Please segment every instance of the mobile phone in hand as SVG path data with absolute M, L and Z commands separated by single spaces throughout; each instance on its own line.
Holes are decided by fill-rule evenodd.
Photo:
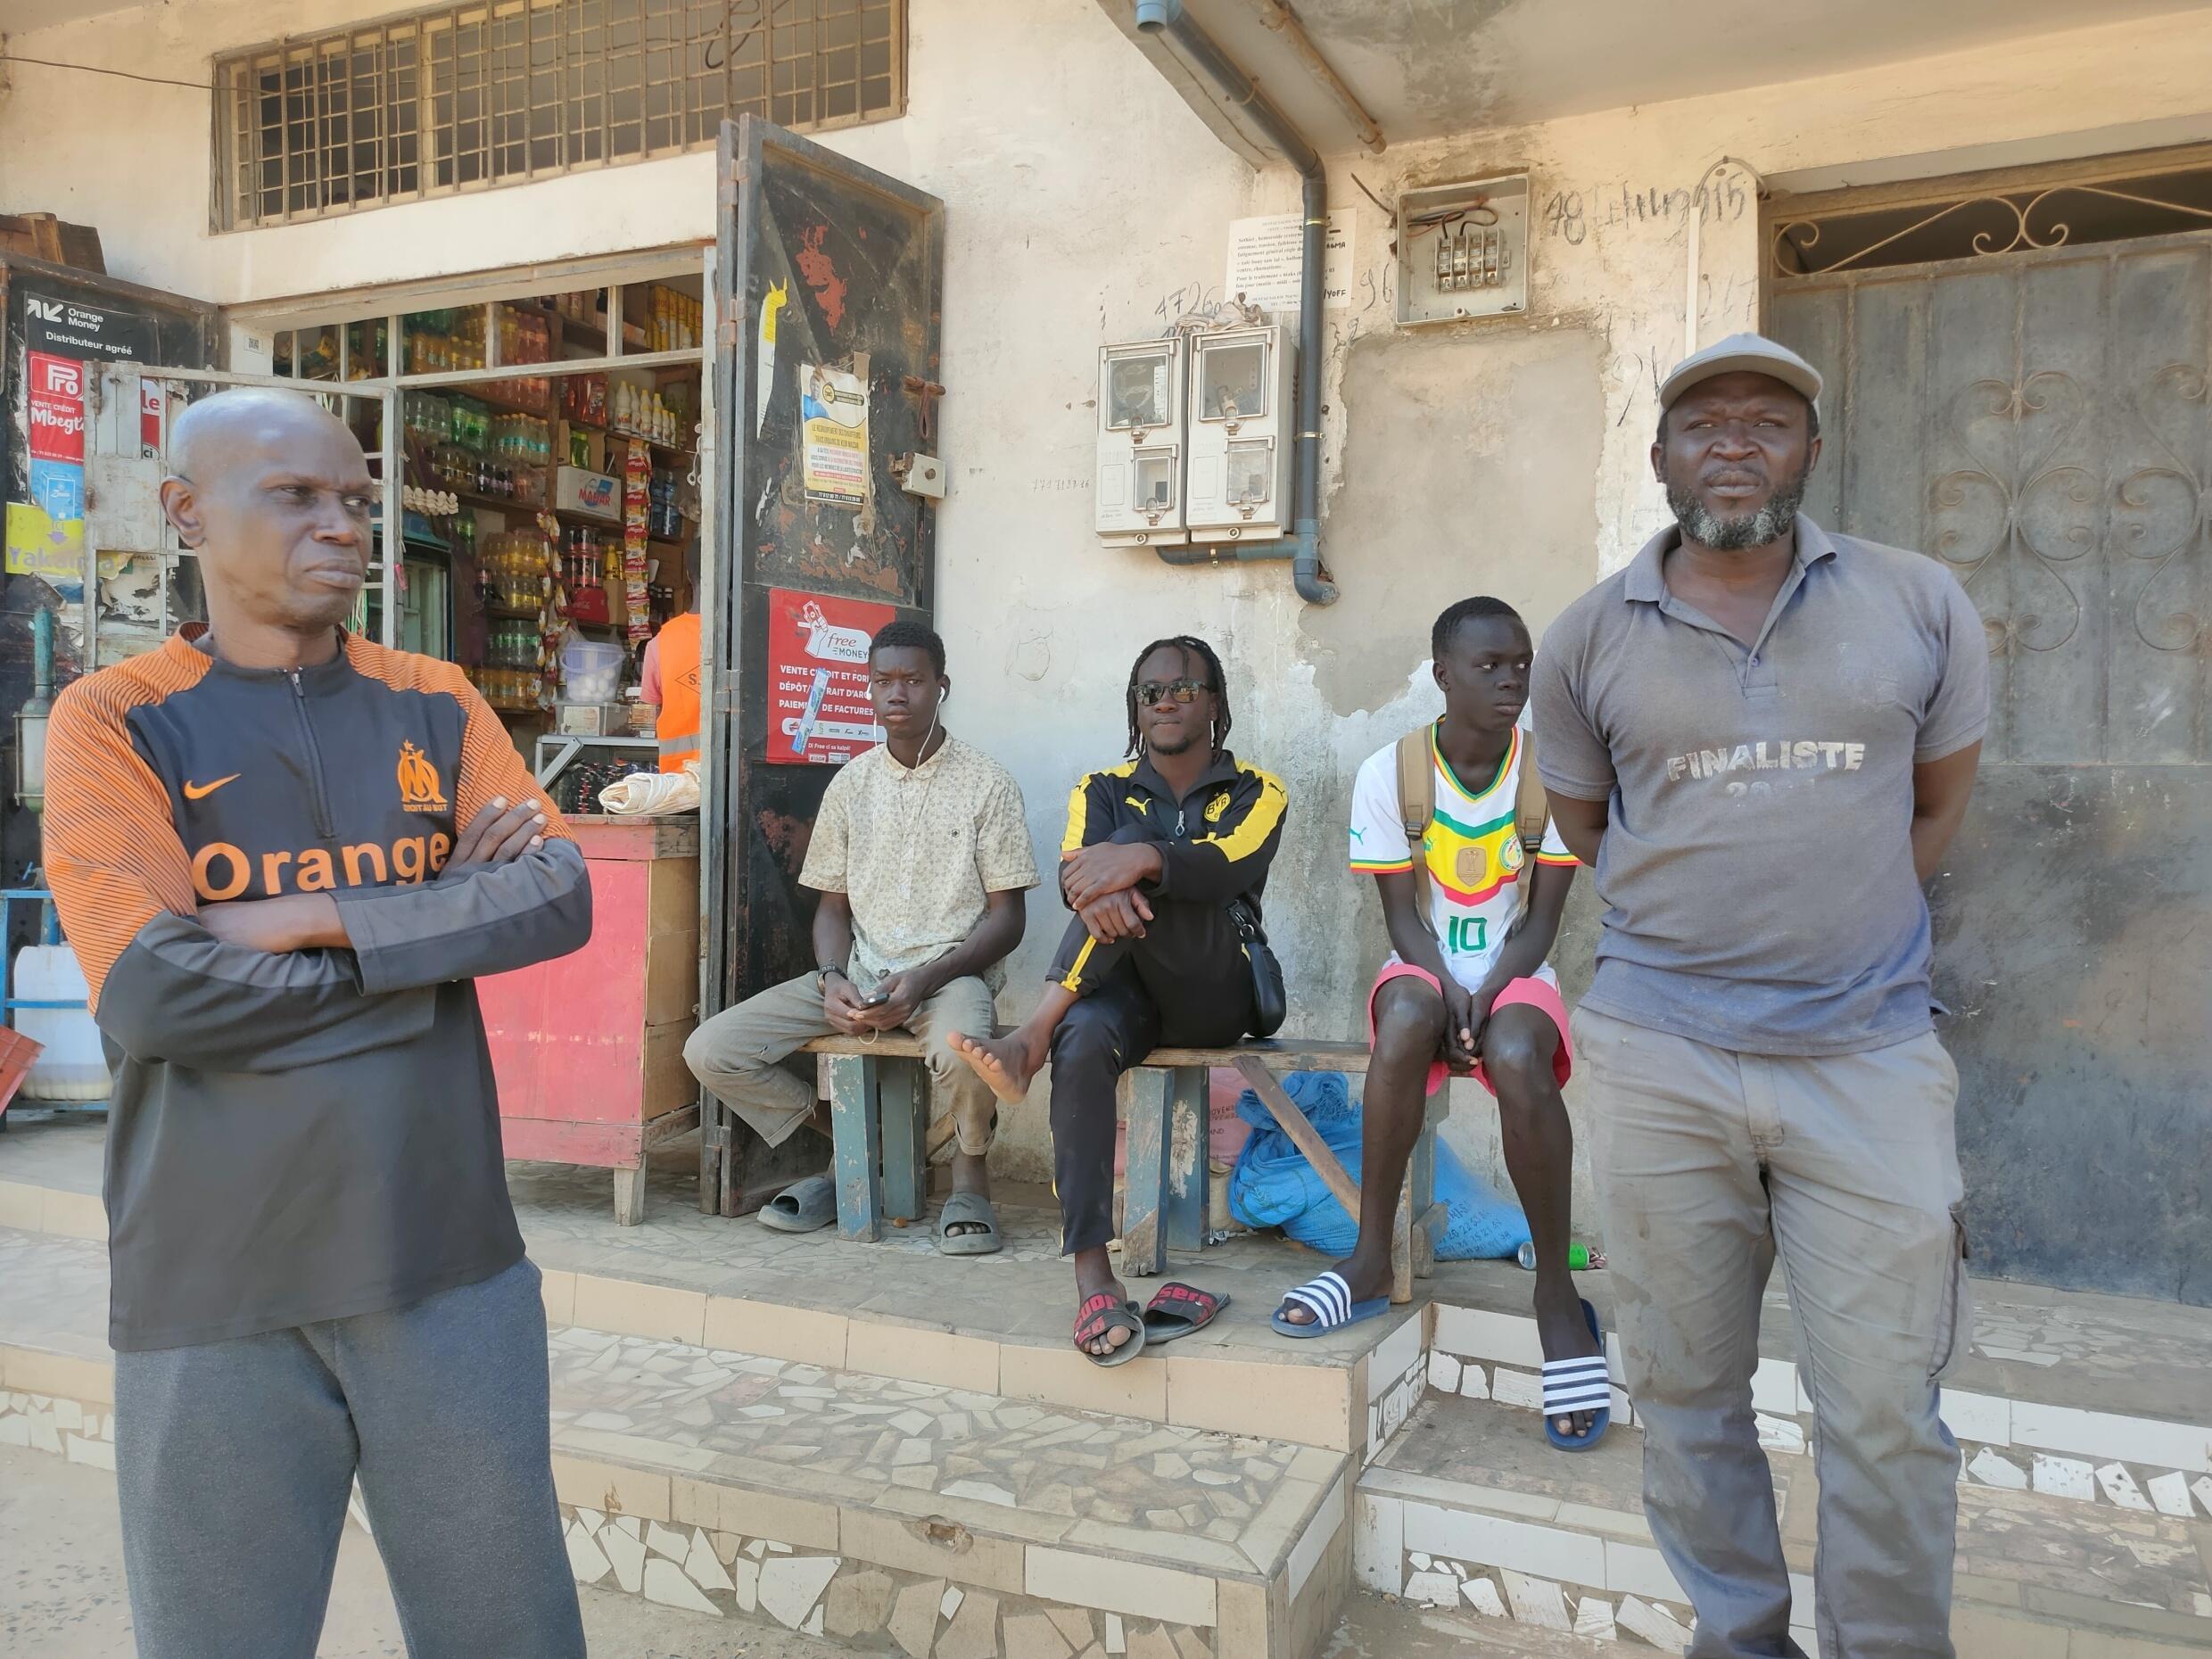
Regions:
M 863 1005 L 866 1007 L 877 1007 L 887 1003 L 889 997 L 887 993 L 879 991 L 870 995 L 863 1000 Z

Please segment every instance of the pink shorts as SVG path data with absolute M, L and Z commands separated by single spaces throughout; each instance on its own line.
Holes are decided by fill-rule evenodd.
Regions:
M 1563 1087 L 1572 1076 L 1572 1047 L 1567 1011 L 1557 987 L 1547 980 L 1527 976 L 1509 982 L 1493 1001 L 1492 1013 L 1516 1003 L 1535 1007 L 1551 1020 L 1560 1039 L 1555 1059 L 1555 1077 Z M 1380 971 L 1370 992 L 1368 1028 L 1371 1048 L 1375 1036 L 1374 1004 L 1375 995 L 1392 979 L 1407 977 L 1417 978 L 1440 993 L 1441 988 L 1435 976 L 1422 967 L 1403 962 L 1391 962 Z M 1440 1057 L 1429 1069 L 1425 1093 L 1432 1095 L 1441 1087 L 1451 1071 Z M 1495 1096 L 1496 1091 L 1478 1061 L 1473 1075 Z

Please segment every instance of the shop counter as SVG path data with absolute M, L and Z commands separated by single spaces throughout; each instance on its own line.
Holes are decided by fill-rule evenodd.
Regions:
M 593 895 L 594 928 L 587 945 L 566 957 L 478 981 L 478 992 L 499 1092 L 505 1154 L 510 1160 L 555 1161 L 613 1169 L 615 1219 L 631 1226 L 642 1219 L 645 1160 L 653 1148 L 698 1126 L 698 1086 L 683 1062 L 682 1046 L 697 1023 L 699 902 L 699 834 L 696 813 L 657 818 L 574 816 L 566 820 L 585 857 Z

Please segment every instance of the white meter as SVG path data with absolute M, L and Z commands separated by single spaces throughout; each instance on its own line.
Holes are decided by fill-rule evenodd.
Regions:
M 1187 541 L 1184 491 L 1184 369 L 1183 340 L 1173 336 L 1140 343 L 1106 346 L 1101 351 L 1095 527 L 1103 542 L 1115 546 L 1169 545 Z
M 1260 326 L 1198 333 L 1193 338 L 1186 521 L 1193 542 L 1268 539 L 1282 536 L 1288 520 L 1293 432 L 1291 427 L 1295 355 L 1288 328 Z

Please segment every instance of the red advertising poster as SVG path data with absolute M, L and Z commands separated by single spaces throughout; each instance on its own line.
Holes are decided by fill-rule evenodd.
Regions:
M 158 456 L 161 450 L 163 418 L 165 411 L 165 393 L 161 384 L 151 377 L 141 381 L 141 439 L 143 454 L 147 457 Z
M 769 596 L 768 686 L 771 722 L 765 758 L 772 763 L 840 764 L 881 740 L 867 690 L 868 642 L 874 633 L 895 619 L 894 607 L 772 588 Z
M 28 449 L 31 458 L 82 463 L 84 456 L 85 417 L 83 398 L 83 365 L 78 361 L 40 351 L 27 352 L 29 423 Z

